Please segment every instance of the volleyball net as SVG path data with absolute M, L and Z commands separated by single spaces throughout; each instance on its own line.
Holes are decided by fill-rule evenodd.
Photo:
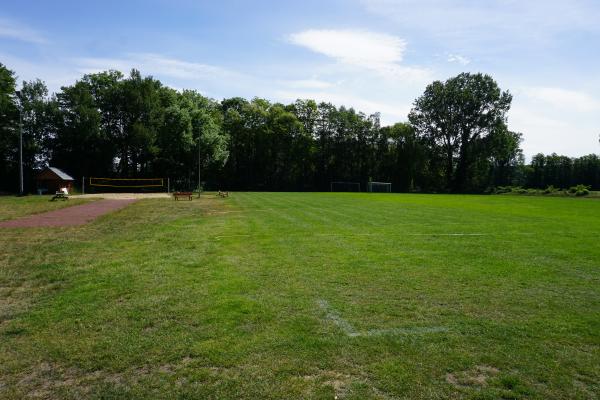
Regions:
M 168 179 L 164 178 L 116 178 L 94 177 L 88 177 L 85 181 L 88 190 L 93 191 L 115 191 L 119 192 L 128 191 L 139 191 L 143 192 L 156 191 L 168 191 Z

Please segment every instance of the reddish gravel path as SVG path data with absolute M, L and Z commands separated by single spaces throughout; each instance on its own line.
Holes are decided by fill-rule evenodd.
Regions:
M 31 215 L 7 221 L 0 222 L 0 227 L 44 227 L 73 226 L 82 225 L 91 221 L 104 214 L 123 208 L 137 200 L 132 199 L 126 200 L 111 200 L 105 199 L 82 205 L 67 207 L 60 209 L 43 213 Z

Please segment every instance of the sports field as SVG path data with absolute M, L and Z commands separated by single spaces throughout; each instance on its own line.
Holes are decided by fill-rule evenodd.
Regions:
M 600 203 L 596 199 L 496 196 L 420 195 L 323 193 L 233 193 L 225 200 L 208 195 L 190 202 L 161 199 L 141 200 L 82 227 L 0 229 L 0 398 L 149 398 L 207 399 L 214 398 L 433 399 L 437 398 L 518 399 L 592 399 L 600 397 Z M 0 198 L 0 220 L 48 209 L 47 198 Z

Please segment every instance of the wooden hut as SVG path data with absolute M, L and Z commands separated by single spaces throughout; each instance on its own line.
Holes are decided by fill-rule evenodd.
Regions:
M 54 193 L 62 188 L 66 187 L 69 192 L 71 192 L 74 180 L 73 178 L 63 171 L 54 167 L 48 167 L 37 174 L 35 178 L 37 190 L 38 194 L 49 193 Z

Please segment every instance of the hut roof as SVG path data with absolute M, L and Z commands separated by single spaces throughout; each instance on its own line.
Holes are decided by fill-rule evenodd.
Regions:
M 49 171 L 50 170 L 61 179 L 64 180 L 71 181 L 75 180 L 72 177 L 63 171 L 57 168 L 53 167 L 48 167 Z

